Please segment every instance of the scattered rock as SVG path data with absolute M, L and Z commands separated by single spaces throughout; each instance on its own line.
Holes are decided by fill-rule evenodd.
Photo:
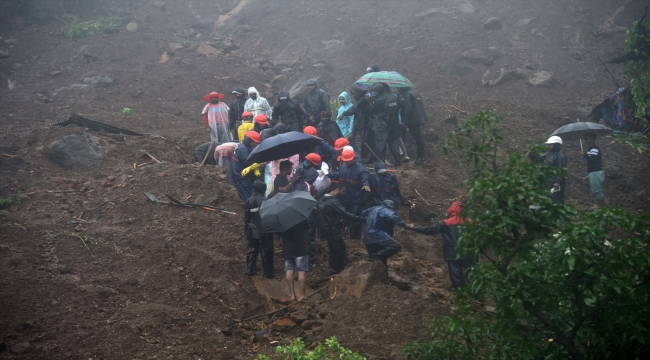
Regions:
M 166 63 L 170 58 L 172 54 L 173 56 L 173 51 L 172 53 L 168 52 L 164 52 L 161 56 L 160 62 L 162 63 Z
M 482 77 L 482 84 L 485 86 L 495 86 L 505 81 L 511 80 L 522 79 L 527 75 L 525 71 L 520 69 L 512 70 L 506 70 L 503 68 L 501 68 L 497 71 L 488 70 Z
M 453 75 L 464 76 L 474 71 L 474 69 L 470 67 L 463 65 L 462 65 L 457 62 L 452 62 L 447 64 L 439 66 L 439 70 Z
M 500 19 L 495 17 L 493 17 L 489 19 L 483 24 L 483 27 L 486 29 L 493 30 L 497 30 L 502 28 L 502 23 Z
M 138 31 L 138 24 L 134 22 L 132 22 L 128 24 L 127 23 L 126 30 L 130 32 L 134 32 Z
M 299 323 L 308 319 L 308 316 L 307 311 L 300 309 L 302 310 L 299 310 L 290 314 L 290 319 L 295 322 L 298 323 Z
M 318 324 L 318 322 L 313 320 L 304 320 L 300 325 L 303 329 L 308 330 L 312 329 L 312 328 Z
M 52 99 L 46 97 L 45 95 L 38 93 L 37 95 L 38 99 L 44 102 L 45 103 L 51 103 L 52 101 Z
M 16 83 L 10 79 L 7 79 L 7 86 L 9 90 L 13 90 L 16 86 Z
M 436 8 L 435 8 L 430 9 L 430 10 L 416 14 L 415 17 L 422 17 L 431 15 L 436 14 L 449 14 L 450 12 L 445 10 Z
M 578 50 L 573 49 L 568 52 L 568 55 L 575 60 L 580 61 L 584 60 L 584 56 L 582 52 Z
M 164 10 L 165 8 L 165 3 L 161 1 L 154 1 L 152 4 L 153 7 L 160 10 Z
M 274 88 L 281 89 L 288 81 L 289 80 L 287 76 L 283 75 L 278 75 L 271 82 Z
M 408 256 L 403 260 L 402 265 L 402 272 L 405 274 L 410 274 L 419 272 L 419 264 L 410 256 Z
M 53 71 L 48 74 L 51 76 L 57 76 L 62 74 L 62 71 Z
M 175 42 L 176 43 L 169 43 L 169 49 L 172 51 L 178 51 L 184 49 L 185 47 L 183 44 Z
M 291 68 L 286 68 L 282 70 L 281 69 L 281 74 L 287 77 L 293 76 L 294 72 Z
M 528 81 L 528 83 L 534 86 L 545 86 L 549 85 L 549 84 L 552 79 L 552 74 L 546 71 L 539 71 L 529 76 Z
M 253 341 L 254 343 L 259 342 L 261 342 L 264 337 L 268 334 L 269 334 L 269 330 L 268 329 L 264 329 L 254 333 Z
M 461 56 L 465 59 L 472 62 L 476 63 L 480 62 L 486 65 L 490 66 L 494 64 L 494 61 L 491 59 L 480 50 L 478 49 L 472 49 L 465 51 Z
M 99 76 L 95 76 L 93 77 L 85 78 L 83 82 L 87 85 L 96 87 L 97 88 L 103 88 L 111 86 L 115 83 L 113 78 L 107 76 L 105 77 Z M 72 89 L 71 87 L 68 88 Z
M 346 269 L 339 273 L 330 284 L 329 289 L 329 293 L 337 297 L 353 296 L 359 299 L 367 288 L 376 282 L 389 283 L 389 279 L 384 266 L 380 261 L 374 262 L 365 262 L 353 268 Z
M 412 46 L 411 46 L 403 48 L 402 51 L 413 51 L 417 49 L 419 47 L 416 45 Z
M 10 56 L 8 51 L 2 50 L 0 50 L 0 58 L 5 58 Z
M 14 38 L 10 38 L 5 40 L 5 43 L 9 45 L 14 45 L 18 43 L 18 40 Z
M 454 125 L 458 125 L 458 120 L 455 114 L 444 119 L 443 122 L 447 123 L 448 124 Z
M 207 44 L 202 44 L 204 45 L 199 46 L 197 50 L 198 53 L 210 56 L 217 56 L 223 54 L 218 50 L 212 46 Z
M 532 18 L 526 18 L 519 20 L 516 24 L 517 27 L 522 27 L 527 25 L 535 19 L 534 17 Z
M 275 320 L 274 320 L 272 324 L 271 325 L 271 329 L 276 331 L 283 332 L 289 331 L 293 330 L 296 326 L 295 322 L 287 318 L 283 318 Z
M 467 14 L 473 13 L 475 12 L 475 8 L 472 4 L 464 3 L 459 5 L 458 4 L 457 9 L 461 12 Z
M 32 349 L 32 345 L 30 343 L 26 342 L 16 343 L 12 348 L 11 346 L 11 351 L 15 353 L 21 354 L 26 353 Z
M 65 169 L 87 169 L 97 167 L 102 165 L 105 155 L 105 149 L 100 144 L 100 139 L 89 134 L 79 134 L 67 135 L 47 145 L 45 154 L 49 159 Z

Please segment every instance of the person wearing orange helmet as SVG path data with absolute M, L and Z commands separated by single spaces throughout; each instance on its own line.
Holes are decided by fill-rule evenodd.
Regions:
M 327 175 L 333 180 L 337 180 L 345 186 L 345 195 L 341 198 L 341 202 L 345 207 L 347 211 L 355 215 L 360 215 L 363 210 L 365 203 L 365 193 L 370 191 L 369 182 L 369 173 L 365 166 L 359 161 L 355 161 L 356 154 L 352 148 L 347 148 L 341 152 L 341 159 L 343 163 L 337 171 L 332 171 Z M 350 222 L 350 237 L 354 239 L 361 239 L 361 222 Z
M 315 153 L 320 156 L 322 161 L 328 163 L 332 156 L 336 155 L 336 150 L 330 144 L 323 140 L 321 143 L 320 143 L 309 152 L 303 152 L 300 157 L 303 160 L 308 153 Z M 303 129 L 303 133 L 314 136 L 318 136 L 318 130 L 312 126 L 308 126 Z
M 216 142 L 223 143 L 232 141 L 232 137 L 229 131 L 230 124 L 229 115 L 229 107 L 224 103 L 219 101 L 226 97 L 222 94 L 216 92 L 212 92 L 203 98 L 209 103 L 204 108 L 202 112 L 206 129 L 210 133 L 212 142 Z
M 245 134 L 249 131 L 253 130 L 254 129 L 253 118 L 253 114 L 249 111 L 247 111 L 243 113 L 242 112 L 241 116 L 243 123 L 239 126 L 237 130 L 238 137 L 240 144 L 245 138 Z

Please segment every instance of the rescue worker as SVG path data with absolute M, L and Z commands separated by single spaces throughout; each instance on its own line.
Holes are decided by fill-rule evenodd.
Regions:
M 381 84 L 374 84 L 370 96 L 374 99 L 370 106 L 370 112 L 372 119 L 372 130 L 374 130 L 374 150 L 380 161 L 385 161 L 385 155 L 388 148 L 392 158 L 391 161 L 395 166 L 399 166 L 402 161 L 400 156 L 399 141 L 399 134 L 400 130 L 398 116 L 399 106 L 396 98 Z
M 321 143 L 320 143 L 310 151 L 319 155 L 323 161 L 327 162 L 336 154 L 336 150 L 330 144 L 323 140 Z M 308 126 L 303 129 L 303 133 L 314 136 L 318 136 L 318 130 L 312 126 Z M 301 159 L 303 159 L 307 152 L 301 153 Z
M 245 235 L 248 241 L 248 249 L 246 259 L 245 275 L 252 276 L 257 274 L 257 256 L 261 255 L 263 274 L 262 276 L 266 278 L 273 278 L 274 267 L 273 266 L 274 257 L 273 242 L 273 233 L 259 233 L 261 223 L 261 219 L 258 210 L 266 198 L 264 194 L 266 190 L 266 184 L 260 180 L 253 182 L 252 192 L 252 196 L 246 200 L 244 221 Z
M 363 242 L 368 252 L 368 261 L 381 261 L 388 271 L 387 259 L 399 252 L 402 248 L 400 244 L 393 238 L 395 225 L 405 228 L 408 227 L 400 217 L 394 212 L 394 203 L 390 200 L 385 200 L 381 205 L 369 208 L 360 213 L 362 217 L 366 218 L 366 223 Z
M 545 164 L 550 167 L 556 167 L 561 169 L 561 175 L 553 175 L 549 177 L 547 189 L 550 190 L 551 199 L 557 203 L 564 204 L 565 191 L 566 167 L 567 161 L 565 155 L 561 152 L 562 140 L 559 136 L 550 136 L 545 144 L 549 145 L 549 150 L 543 155 L 541 155 L 530 153 L 529 157 L 532 161 Z
M 238 145 L 230 159 L 230 166 L 227 180 L 233 183 L 241 200 L 245 201 L 249 199 L 252 193 L 252 185 L 255 178 L 261 176 L 258 164 L 258 168 L 246 167 L 246 160 L 254 148 L 258 144 L 260 143 L 260 134 L 254 131 L 250 131 L 246 133 L 244 141 Z
M 336 140 L 343 137 L 343 135 L 339 127 L 336 122 L 332 121 L 331 117 L 331 113 L 328 111 L 322 111 L 320 114 L 320 122 L 317 128 L 318 133 L 318 137 L 319 137 L 326 141 L 329 145 L 334 146 Z
M 402 125 L 402 139 L 406 140 L 406 130 L 410 131 L 412 136 L 416 143 L 417 149 L 417 157 L 415 161 L 417 163 L 424 163 L 426 160 L 426 154 L 424 142 L 422 137 L 421 126 L 427 122 L 427 117 L 421 96 L 410 88 L 399 88 L 399 102 Z
M 278 94 L 278 103 L 273 107 L 272 116 L 272 123 L 276 125 L 279 121 L 289 127 L 289 131 L 302 131 L 305 114 L 298 102 L 290 98 L 288 93 L 281 90 Z
M 269 122 L 267 116 L 264 114 L 259 114 L 255 116 L 254 121 L 254 126 L 253 130 L 261 134 L 261 132 L 269 127 Z
M 449 274 L 453 289 L 456 290 L 465 284 L 465 276 L 463 271 L 469 276 L 471 268 L 476 262 L 472 257 L 462 255 L 457 253 L 457 243 L 462 225 L 467 221 L 461 216 L 462 208 L 462 204 L 456 200 L 447 210 L 449 218 L 425 227 L 416 227 L 412 224 L 408 225 L 407 228 L 421 234 L 430 235 L 442 234 L 444 259 L 448 264 Z
M 216 92 L 212 92 L 203 98 L 209 103 L 203 109 L 202 114 L 204 118 L 204 123 L 208 132 L 210 132 L 212 142 L 217 142 L 221 143 L 230 142 L 232 139 L 229 129 L 228 106 L 219 100 L 224 99 L 224 95 Z
M 307 82 L 307 88 L 308 90 L 303 99 L 303 108 L 307 117 L 306 126 L 317 126 L 319 120 L 319 116 L 322 111 L 326 111 L 331 112 L 331 108 L 329 95 L 326 91 L 319 88 L 316 79 L 309 79 Z
M 250 87 L 248 90 L 249 99 L 245 102 L 244 107 L 244 111 L 248 111 L 252 112 L 254 117 L 260 114 L 264 114 L 268 119 L 272 117 L 272 110 L 267 100 L 259 95 L 258 90 L 254 87 Z
M 243 141 L 245 134 L 240 137 L 237 130 L 242 123 L 244 110 L 244 105 L 248 98 L 244 91 L 241 87 L 236 87 L 231 93 L 236 97 L 231 104 L 229 112 L 230 131 L 234 134 L 236 140 L 240 142 Z
M 313 182 L 319 177 L 318 170 L 320 170 L 322 162 L 321 158 L 318 154 L 314 153 L 309 153 L 305 158 L 305 159 L 298 167 L 295 172 L 295 174 L 298 178 L 298 180 L 294 186 L 294 190 L 299 191 L 306 191 L 313 195 L 314 195 Z
M 241 117 L 242 119 L 242 124 L 237 128 L 238 140 L 241 144 L 245 138 L 245 134 L 249 131 L 254 130 L 253 115 L 250 111 L 245 111 L 247 112 L 242 113 Z
M 375 163 L 375 174 L 370 174 L 369 179 L 370 192 L 372 196 L 372 205 L 375 206 L 381 205 L 384 200 L 392 200 L 394 203 L 397 211 L 399 207 L 398 205 L 404 203 L 404 199 L 400 191 L 398 182 L 395 175 L 387 171 L 386 166 L 384 162 L 379 161 Z
M 332 185 L 331 192 L 319 198 L 317 208 L 318 230 L 321 237 L 327 240 L 329 252 L 328 259 L 329 269 L 328 274 L 333 275 L 339 273 L 346 267 L 348 262 L 345 243 L 343 239 L 342 230 L 342 219 L 346 219 L 351 221 L 364 222 L 363 218 L 347 212 L 345 208 L 338 199 L 345 195 L 345 185 L 339 182 Z
M 332 180 L 338 181 L 346 186 L 345 195 L 341 199 L 342 204 L 344 205 L 347 211 L 357 216 L 361 214 L 365 204 L 365 192 L 370 192 L 369 181 L 369 175 L 367 169 L 361 162 L 355 161 L 355 153 L 353 149 L 344 149 L 341 155 L 341 160 L 344 162 L 337 171 L 330 172 L 328 175 Z M 353 239 L 361 239 L 361 222 L 354 221 L 350 223 L 350 237 Z
M 582 161 L 586 162 L 588 174 L 587 177 L 590 183 L 592 194 L 596 202 L 598 208 L 601 208 L 605 206 L 603 189 L 603 184 L 605 179 L 602 162 L 602 153 L 599 147 L 595 144 L 596 134 L 592 132 L 588 132 L 584 136 L 587 148 L 582 155 Z

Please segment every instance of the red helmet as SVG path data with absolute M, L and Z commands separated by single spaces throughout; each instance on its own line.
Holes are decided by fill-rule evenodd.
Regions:
M 242 114 L 242 118 L 245 117 L 253 117 L 253 113 L 249 111 L 247 111 Z
M 344 149 L 341 155 L 341 159 L 344 161 L 350 161 L 354 160 L 355 156 L 355 154 L 354 150 L 350 149 Z
M 318 134 L 318 132 L 316 128 L 312 126 L 308 126 L 303 129 L 303 132 L 306 134 L 308 134 L 313 136 L 317 136 Z
M 254 142 L 259 144 L 261 140 L 260 138 L 260 134 L 258 132 L 254 131 L 250 131 L 246 133 L 245 136 L 249 138 Z
M 343 148 L 349 144 L 349 141 L 345 138 L 340 138 L 336 140 L 334 146 L 335 150 L 338 151 L 342 150 Z
M 260 124 L 261 125 L 267 125 L 268 123 L 268 119 L 266 115 L 262 114 L 258 114 L 254 119 L 256 123 Z
M 317 166 L 320 165 L 321 165 L 322 161 L 321 156 L 315 153 L 309 153 L 305 158 L 313 164 Z

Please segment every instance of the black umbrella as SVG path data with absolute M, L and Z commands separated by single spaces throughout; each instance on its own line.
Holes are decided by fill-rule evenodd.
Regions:
M 268 138 L 263 141 L 251 152 L 246 161 L 246 164 L 266 162 L 290 157 L 304 151 L 310 151 L 324 140 L 320 138 L 300 132 L 293 131 L 287 133 L 281 134 Z
M 307 191 L 294 191 L 289 193 L 278 193 L 272 198 L 263 202 L 259 209 L 259 213 L 261 218 L 261 233 L 276 232 L 284 232 L 294 226 L 308 219 L 317 202 Z
M 609 135 L 612 131 L 612 129 L 594 122 L 582 122 L 578 121 L 578 122 L 568 124 L 561 127 L 554 131 L 550 136 L 559 136 L 563 141 L 574 140 L 581 140 L 586 133 L 593 133 L 599 136 Z M 581 143 L 581 149 L 582 147 L 582 141 Z

